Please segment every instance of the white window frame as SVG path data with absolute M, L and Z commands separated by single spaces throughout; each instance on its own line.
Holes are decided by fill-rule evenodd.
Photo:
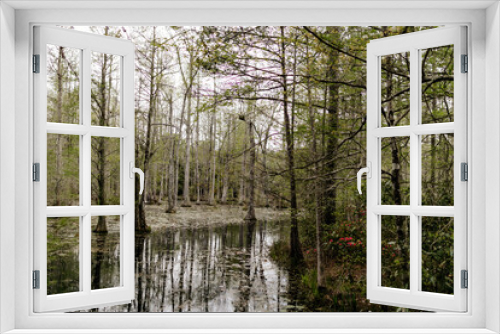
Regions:
M 39 55 L 39 73 L 33 74 L 34 92 L 34 145 L 33 150 L 35 162 L 40 164 L 40 180 L 33 185 L 34 198 L 34 260 L 34 270 L 39 270 L 39 289 L 34 289 L 34 312 L 66 311 L 90 308 L 106 304 L 124 304 L 135 298 L 134 259 L 135 182 L 133 171 L 135 155 L 134 68 L 135 56 L 135 47 L 132 42 L 111 37 L 59 28 L 43 26 L 35 26 L 34 31 L 34 53 Z M 47 45 L 68 47 L 79 51 L 79 81 L 80 85 L 79 114 L 79 124 L 52 123 L 47 121 Z M 51 217 L 68 217 L 79 218 L 79 291 L 59 294 L 47 295 L 47 220 Z M 79 135 L 79 189 L 80 206 L 47 206 L 47 134 Z M 119 60 L 120 96 L 120 107 L 119 124 L 116 128 L 91 125 L 91 62 L 92 52 L 115 55 Z M 91 285 L 91 240 L 92 236 L 91 225 L 92 216 L 112 216 L 119 215 L 119 240 L 120 250 L 119 265 L 120 285 L 116 287 L 92 290 Z M 91 205 L 91 141 L 93 137 L 120 138 L 120 205 Z
M 5 3 L 0 4 L 0 67 L 1 121 L 0 127 L 0 179 L 1 235 L 0 264 L 2 271 L 0 282 L 2 331 L 17 328 L 13 333 L 37 333 L 36 329 L 61 329 L 61 333 L 77 332 L 70 329 L 87 328 L 89 333 L 98 333 L 113 329 L 149 328 L 153 329 L 170 328 L 170 333 L 180 328 L 219 329 L 250 328 L 271 329 L 266 332 L 339 332 L 343 328 L 351 328 L 350 332 L 377 332 L 392 333 L 415 332 L 406 329 L 419 328 L 422 333 L 453 332 L 488 333 L 500 331 L 499 260 L 500 231 L 498 227 L 500 192 L 500 176 L 497 169 L 500 162 L 499 110 L 500 70 L 500 13 L 497 2 L 412 2 L 407 8 L 400 2 L 370 1 L 370 8 L 363 2 L 340 2 L 330 4 L 311 2 L 274 3 L 274 9 L 265 8 L 263 3 L 235 5 L 233 9 L 220 10 L 217 3 L 191 5 L 165 2 L 163 10 L 160 4 L 146 1 L 142 4 L 128 2 L 122 6 L 150 8 L 141 10 L 117 8 L 117 3 L 102 1 L 97 4 L 91 1 L 73 4 L 56 2 L 10 2 L 14 6 L 34 9 L 14 11 Z M 33 314 L 31 285 L 32 253 L 32 184 L 30 180 L 32 148 L 32 106 L 27 97 L 31 96 L 31 63 L 32 27 L 36 24 L 196 25 L 404 25 L 466 24 L 469 28 L 469 50 L 471 74 L 468 79 L 469 95 L 468 143 L 470 158 L 470 177 L 468 195 L 469 234 L 470 239 L 468 251 L 469 285 L 468 293 L 469 307 L 467 313 L 401 314 L 341 314 L 62 314 Z M 12 189 L 5 189 L 4 185 L 15 186 L 15 203 L 6 200 Z M 9 149 L 12 132 L 5 128 L 9 126 L 15 127 L 15 149 Z M 59 10 L 40 10 L 45 7 L 65 6 L 70 8 Z M 15 76 L 15 97 L 7 95 L 14 92 L 10 84 Z M 13 176 L 5 174 L 15 169 L 15 182 L 8 180 Z M 15 215 L 15 227 L 5 219 Z M 109 9 L 80 9 L 86 7 L 105 7 Z M 491 178 L 486 183 L 486 171 L 491 172 Z M 9 205 L 15 205 L 15 212 L 7 210 Z M 14 74 L 13 65 L 16 75 L 5 78 L 5 73 Z M 15 107 L 15 119 L 8 116 L 12 114 Z M 9 163 L 7 159 L 15 159 L 15 163 Z M 492 150 L 486 156 L 485 148 Z M 359 7 L 353 11 L 345 8 Z
M 461 55 L 467 55 L 466 26 L 450 26 L 380 39 L 370 42 L 367 47 L 367 160 L 371 170 L 371 176 L 367 181 L 367 297 L 372 303 L 428 310 L 441 310 L 464 312 L 467 308 L 467 290 L 461 287 L 461 270 L 467 270 L 467 238 L 466 234 L 467 220 L 467 182 L 461 181 L 461 163 L 467 163 L 467 135 L 466 126 L 467 104 L 467 73 L 461 73 Z M 454 121 L 445 123 L 422 124 L 421 105 L 422 50 L 447 45 L 453 45 L 454 79 Z M 454 286 L 452 295 L 422 291 L 422 217 L 453 217 L 454 251 Z M 448 133 L 454 134 L 454 154 L 453 158 L 454 180 L 454 206 L 424 206 L 421 202 L 421 135 Z M 381 104 L 382 80 L 381 57 L 409 51 L 410 63 L 410 126 L 382 126 Z M 381 247 L 382 237 L 382 216 L 409 216 L 409 256 L 410 262 L 409 279 L 409 289 L 400 289 L 383 286 L 381 281 L 382 265 Z M 401 136 L 408 137 L 410 141 L 410 205 L 382 205 L 381 200 L 382 168 L 381 139 Z

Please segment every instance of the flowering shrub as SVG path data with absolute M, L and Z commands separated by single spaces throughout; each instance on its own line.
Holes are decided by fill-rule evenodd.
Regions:
M 366 220 L 364 216 L 365 211 L 363 210 L 356 212 L 355 218 L 340 223 L 337 228 L 333 228 L 329 233 L 324 233 L 325 237 L 324 245 L 325 255 L 329 258 L 334 260 L 337 266 L 341 267 L 343 274 L 350 278 L 352 275 L 352 270 L 356 267 L 363 268 L 364 271 L 366 263 Z

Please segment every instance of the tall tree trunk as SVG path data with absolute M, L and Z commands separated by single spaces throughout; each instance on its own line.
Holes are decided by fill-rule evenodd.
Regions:
M 196 193 L 196 204 L 199 205 L 200 203 L 200 185 L 199 164 L 199 120 L 200 116 L 199 112 L 200 96 L 200 92 L 197 92 L 196 109 L 196 138 L 195 151 L 196 167 L 195 171 Z M 200 86 L 199 83 L 199 76 L 198 78 L 198 91 Z
M 226 167 L 225 171 L 222 176 L 222 183 L 221 200 L 221 204 L 226 204 L 227 200 L 229 184 L 230 166 L 229 167 L 230 161 L 230 151 L 232 143 L 232 137 L 231 133 L 232 125 L 232 119 L 229 114 L 227 125 L 227 142 L 225 151 L 224 156 L 225 154 L 224 161 Z
M 248 128 L 245 124 L 244 127 L 243 149 L 242 165 L 241 166 L 240 183 L 238 201 L 239 206 L 240 205 L 245 205 L 246 201 L 246 171 L 247 149 L 247 138 Z
M 106 205 L 106 199 L 105 184 L 107 164 L 106 162 L 107 150 L 105 137 L 97 137 L 93 139 L 96 144 L 97 172 L 96 179 L 97 177 L 97 205 Z M 98 106 L 99 111 L 98 122 L 99 126 L 109 126 L 108 113 L 108 105 L 109 95 L 107 94 L 106 81 L 108 75 L 111 76 L 111 68 L 108 74 L 108 63 L 109 59 L 107 54 L 103 54 L 102 57 L 101 75 L 98 90 L 98 97 L 95 99 L 99 101 Z M 108 231 L 105 216 L 98 216 L 98 221 L 93 231 L 97 233 L 107 233 Z M 109 27 L 105 27 L 105 35 L 108 35 Z
M 157 184 L 158 164 L 159 163 L 153 163 L 153 167 L 151 168 L 152 172 L 151 174 L 150 172 L 150 202 L 156 204 L 157 202 L 158 189 Z M 152 145 L 155 146 L 155 144 Z
M 334 227 L 337 220 L 336 214 L 337 208 L 337 187 L 334 174 L 332 174 L 337 168 L 336 158 L 338 149 L 339 117 L 339 83 L 339 73 L 338 68 L 339 54 L 337 50 L 330 49 L 328 53 L 328 57 L 327 80 L 332 82 L 328 84 L 328 92 L 327 107 L 328 117 L 326 147 L 327 173 L 332 175 L 328 183 L 328 186 L 324 198 L 325 202 L 325 215 L 326 223 Z M 338 28 L 330 26 L 326 28 L 327 34 L 333 36 L 338 40 Z
M 191 139 L 191 109 L 192 89 L 193 88 L 189 87 L 188 100 L 187 112 L 186 123 L 186 138 L 185 159 L 184 180 L 184 184 L 183 193 L 184 201 L 183 206 L 187 207 L 191 207 L 190 194 L 190 163 L 191 155 L 190 157 Z
M 159 168 L 160 181 L 159 192 L 157 202 L 157 204 L 159 204 L 163 201 L 164 187 L 164 181 L 163 172 L 165 168 L 164 162 L 163 164 L 162 162 Z M 163 159 L 165 158 L 163 154 Z
M 184 201 L 183 205 L 187 207 L 191 207 L 190 194 L 190 170 L 191 152 L 190 154 L 191 146 L 191 113 L 193 84 L 194 82 L 193 67 L 194 57 L 192 52 L 190 52 L 189 60 L 189 64 L 188 79 L 183 75 L 184 82 L 187 92 L 188 105 L 187 106 L 186 129 L 186 138 L 185 159 L 184 178 L 184 182 L 183 193 Z
M 262 147 L 262 161 L 263 169 L 262 176 L 264 192 L 265 200 L 265 207 L 269 207 L 270 206 L 269 197 L 270 192 L 269 189 L 269 173 L 267 163 L 267 150 L 269 134 L 271 126 L 270 124 L 266 129 L 264 141 Z
M 170 155 L 168 167 L 168 175 L 167 179 L 168 183 L 167 199 L 167 206 L 166 213 L 175 213 L 176 211 L 175 207 L 174 194 L 175 188 L 174 184 L 175 180 L 175 145 L 176 141 L 174 132 L 172 127 L 169 127 L 170 131 L 169 148 Z M 172 125 L 173 123 L 173 101 L 172 96 L 169 101 L 169 119 L 168 123 Z
M 212 117 L 211 122 L 211 135 L 210 142 L 211 140 L 210 161 L 211 161 L 210 174 L 209 196 L 208 203 L 210 205 L 215 205 L 215 193 L 216 171 L 216 116 L 217 110 L 216 79 L 214 75 L 214 108 Z
M 297 264 L 303 260 L 303 256 L 299 237 L 298 224 L 298 215 L 297 192 L 294 159 L 294 144 L 292 138 L 292 133 L 293 129 L 288 112 L 288 99 L 289 95 L 288 88 L 286 62 L 285 37 L 285 27 L 281 26 L 280 29 L 281 34 L 280 43 L 280 59 L 283 93 L 283 112 L 285 127 L 285 142 L 288 165 L 290 190 L 290 213 L 291 217 L 290 244 L 290 255 L 292 264 Z
M 62 157 L 63 145 L 63 135 L 56 135 L 56 175 L 55 179 L 56 183 L 55 188 L 55 205 L 58 206 L 60 205 L 61 190 L 64 189 L 63 180 L 63 161 Z M 59 52 L 57 60 L 57 92 L 56 115 L 56 121 L 62 124 L 62 120 L 63 86 L 63 68 L 62 64 L 63 56 L 63 47 L 59 47 Z
M 149 98 L 149 107 L 146 122 L 147 122 L 146 127 L 144 151 L 143 170 L 145 178 L 145 184 L 148 185 L 147 181 L 150 177 L 150 164 L 152 155 L 151 150 L 152 132 L 152 121 L 155 117 L 156 98 L 158 86 L 157 84 L 156 67 L 157 48 L 156 43 L 156 27 L 153 27 L 153 39 L 151 45 L 149 76 L 150 81 Z M 146 222 L 145 214 L 140 217 L 140 221 L 136 221 L 135 228 L 136 232 L 147 232 L 148 228 Z M 145 199 L 146 193 L 150 193 L 151 189 L 149 192 L 145 190 L 141 196 L 139 194 L 138 209 L 145 213 Z
M 256 148 L 253 131 L 253 123 L 251 119 L 251 115 L 248 115 L 249 119 L 247 122 L 249 130 L 248 129 L 249 134 L 250 152 L 250 157 L 249 186 L 249 197 L 248 210 L 246 215 L 245 220 L 252 221 L 256 221 L 255 208 L 255 174 L 256 152 Z
M 173 199 L 174 201 L 174 207 L 177 207 L 178 196 L 179 184 L 179 180 L 180 158 L 180 150 L 182 135 L 182 129 L 184 125 L 185 113 L 187 96 L 185 95 L 182 105 L 178 135 L 175 139 L 174 156 L 174 195 Z
M 321 184 L 318 159 L 316 130 L 315 125 L 316 119 L 313 104 L 311 92 L 312 89 L 310 79 L 308 76 L 307 83 L 307 94 L 309 117 L 312 145 L 312 158 L 314 162 L 314 169 L 313 176 L 315 179 L 313 184 L 314 192 L 315 229 L 316 247 L 316 260 L 317 282 L 318 287 L 322 287 L 322 264 L 321 253 L 322 255 L 321 246 L 321 222 L 320 199 L 321 196 L 320 191 Z M 307 66 L 308 74 L 312 75 L 311 63 L 309 51 L 309 42 L 307 37 L 306 40 L 306 46 Z
M 398 138 L 394 137 L 390 138 L 392 168 L 391 173 L 391 180 L 393 193 L 392 194 L 395 205 L 402 205 L 401 182 L 401 172 L 400 149 L 397 142 Z M 401 250 L 402 256 L 404 259 L 402 264 L 405 268 L 402 273 L 403 281 L 408 281 L 409 273 L 409 259 L 407 255 L 409 250 L 405 249 L 409 234 L 407 224 L 405 224 L 405 218 L 401 216 L 395 216 L 396 224 L 397 242 Z M 386 69 L 388 69 L 387 76 L 387 80 L 390 84 L 386 87 L 386 100 L 388 100 L 386 113 L 388 118 L 389 127 L 395 125 L 396 120 L 395 119 L 393 102 L 389 99 L 393 97 L 393 87 L 392 85 L 393 81 L 392 66 L 390 57 L 386 57 Z

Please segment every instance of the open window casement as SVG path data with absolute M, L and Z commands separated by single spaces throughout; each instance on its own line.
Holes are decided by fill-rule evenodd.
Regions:
M 462 285 L 462 278 L 467 268 L 466 248 L 467 199 L 466 165 L 467 161 L 466 128 L 467 96 L 466 77 L 467 68 L 466 27 L 453 27 L 439 28 L 370 41 L 367 51 L 368 61 L 367 168 L 359 172 L 367 172 L 367 297 L 372 303 L 426 310 L 451 311 L 466 311 L 467 290 Z M 448 271 L 442 276 L 443 268 Z
M 134 53 L 134 46 L 130 41 L 64 29 L 41 26 L 34 28 L 33 80 L 34 84 L 34 182 L 34 232 L 34 312 L 77 310 L 112 304 L 127 303 L 134 299 L 134 171 Z M 112 251 L 119 260 L 107 274 L 113 276 L 112 283 L 102 287 L 94 273 L 92 248 L 105 233 L 92 233 L 100 225 L 119 233 L 119 237 L 114 242 Z M 119 178 L 120 187 L 104 200 L 95 185 L 104 186 L 110 183 L 105 178 Z M 65 273 L 55 273 L 48 263 L 52 261 L 65 261 Z M 63 249 L 75 256 L 71 262 L 59 257 L 58 251 Z M 71 185 L 70 192 L 60 192 L 58 186 L 63 182 Z M 92 175 L 93 163 L 103 168 L 103 173 Z

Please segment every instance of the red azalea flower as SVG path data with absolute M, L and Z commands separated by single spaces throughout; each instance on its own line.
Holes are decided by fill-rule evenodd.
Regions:
M 338 240 L 343 241 L 344 241 L 344 238 L 341 238 Z
M 332 243 L 333 241 L 333 239 L 330 239 L 329 242 Z

